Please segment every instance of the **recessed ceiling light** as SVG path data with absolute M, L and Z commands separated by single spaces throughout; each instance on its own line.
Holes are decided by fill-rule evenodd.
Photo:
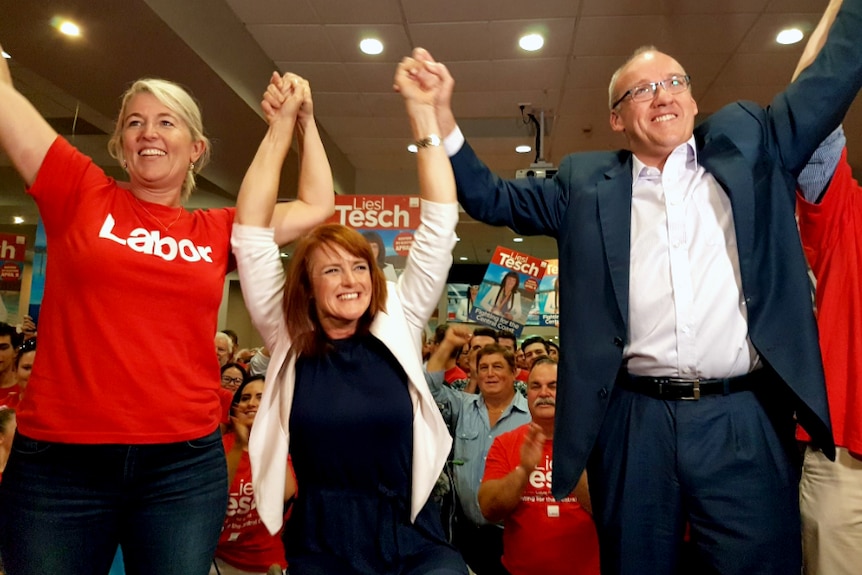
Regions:
M 412 153 L 416 153 L 418 152 L 418 148 L 416 144 L 409 144 L 407 147 L 408 151 Z
M 795 28 L 782 30 L 777 36 L 776 40 L 779 44 L 788 45 L 797 43 L 802 40 L 803 36 L 804 36 L 801 30 Z
M 366 54 L 371 55 L 377 55 L 383 52 L 383 46 L 382 42 L 376 39 L 372 38 L 366 38 L 361 41 L 359 46 L 361 51 Z
M 540 34 L 532 33 L 533 34 L 528 34 L 520 38 L 519 45 L 523 50 L 533 52 L 531 51 L 536 51 L 542 48 L 544 44 L 544 38 Z
M 458 260 L 462 261 L 466 261 L 469 259 L 466 257 L 462 256 L 458 258 L 460 259 Z
M 68 36 L 76 37 L 80 36 L 81 31 L 79 26 L 73 22 L 59 17 L 52 18 L 52 25 L 62 33 Z
M 531 146 L 527 145 L 518 145 L 520 146 L 516 146 L 515 151 L 520 154 L 523 154 L 531 152 L 532 150 Z
M 11 59 L 11 55 L 5 51 L 2 51 L 2 57 L 7 59 Z
M 24 218 L 19 216 L 14 216 L 13 219 L 13 223 L 16 224 L 23 224 L 24 222 Z
M 525 240 L 521 237 L 515 237 L 514 239 L 513 237 L 513 242 L 518 243 L 520 243 L 524 241 Z

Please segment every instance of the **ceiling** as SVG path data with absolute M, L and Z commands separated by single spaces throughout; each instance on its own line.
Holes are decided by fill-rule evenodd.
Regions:
M 391 88 L 395 64 L 415 46 L 422 46 L 447 65 L 457 82 L 452 104 L 464 133 L 481 156 L 498 174 L 509 177 L 535 160 L 535 153 L 515 154 L 517 144 L 534 144 L 535 131 L 522 120 L 519 104 L 545 119 L 543 158 L 556 165 L 568 151 L 621 148 L 625 142 L 608 128 L 607 83 L 614 69 L 638 46 L 650 43 L 675 56 L 689 72 L 702 116 L 737 98 L 765 103 L 787 83 L 805 42 L 785 47 L 773 42 L 778 30 L 793 25 L 808 33 L 816 24 L 827 0 L 481 0 L 59 0 L 9 2 L 0 21 L 0 42 L 9 54 L 15 84 L 59 130 L 118 178 L 123 176 L 104 149 L 123 90 L 138 76 L 159 76 L 185 84 L 201 102 L 207 131 L 214 143 L 213 163 L 204 170 L 201 188 L 189 203 L 191 207 L 230 205 L 265 128 L 257 106 L 272 69 L 299 73 L 311 81 L 316 114 L 333 167 L 337 191 L 346 194 L 417 194 L 415 159 L 405 148 L 412 138 L 401 98 Z M 495 245 L 512 245 L 513 232 L 480 225 L 463 215 L 455 255 L 473 263 L 487 263 Z M 0 158 L 0 224 L 19 214 L 31 221 L 37 216 L 7 160 Z M 862 116 L 857 104 L 846 121 L 851 164 L 862 163 Z M 529 238 L 517 248 L 544 259 L 556 256 L 555 245 L 546 238 Z M 527 31 L 542 31 L 547 39 L 542 51 L 527 54 L 517 47 L 517 39 Z M 73 19 L 83 30 L 80 38 L 63 37 L 50 23 L 55 16 Z M 357 50 L 360 38 L 374 34 L 386 47 L 380 56 L 367 56 Z M 295 161 L 283 177 L 284 197 L 295 195 Z

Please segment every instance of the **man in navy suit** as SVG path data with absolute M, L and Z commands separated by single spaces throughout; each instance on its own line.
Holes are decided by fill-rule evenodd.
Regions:
M 816 147 L 840 122 L 862 84 L 862 0 L 847 0 L 817 61 L 765 109 L 752 102 L 737 102 L 720 110 L 694 129 L 697 108 L 685 69 L 673 58 L 651 47 L 637 51 L 614 75 L 609 88 L 610 125 L 627 138 L 630 150 L 571 154 L 563 159 L 555 179 L 502 180 L 487 170 L 458 130 L 450 104 L 454 80 L 424 49 L 413 55 L 444 74 L 435 105 L 442 134 L 424 138 L 424 145 L 445 145 L 453 163 L 460 203 L 472 217 L 489 224 L 509 226 L 520 234 L 544 234 L 557 238 L 560 255 L 561 345 L 572 352 L 562 354 L 556 418 L 553 490 L 558 499 L 571 492 L 586 465 L 600 538 L 603 574 L 675 574 L 681 545 L 689 525 L 698 573 L 743 574 L 798 574 L 801 564 L 798 494 L 799 462 L 793 434 L 797 419 L 829 456 L 834 450 L 806 269 L 794 219 L 795 179 Z

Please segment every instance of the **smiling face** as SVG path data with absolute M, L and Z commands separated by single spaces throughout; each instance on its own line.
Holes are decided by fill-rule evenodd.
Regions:
M 326 334 L 332 339 L 342 339 L 355 334 L 360 319 L 370 307 L 372 292 L 371 268 L 368 261 L 352 254 L 340 246 L 331 244 L 318 247 L 310 255 L 308 264 L 315 307 L 320 322 Z
M 486 353 L 478 359 L 478 386 L 484 397 L 507 398 L 514 395 L 514 389 L 515 371 L 502 353 Z
M 238 423 L 247 427 L 251 428 L 255 418 L 262 399 L 264 384 L 263 380 L 257 380 L 249 383 L 244 387 L 241 394 L 239 403 L 236 405 L 234 413 Z
M 662 168 L 667 157 L 674 149 L 691 137 L 698 109 L 690 89 L 672 95 L 660 86 L 652 99 L 641 102 L 634 102 L 627 97 L 610 112 L 610 123 L 613 130 L 625 134 L 632 152 L 647 165 Z M 649 51 L 638 55 L 621 70 L 615 85 L 613 99 L 617 99 L 634 86 L 659 81 L 674 75 L 683 76 L 685 72 L 680 64 L 668 55 L 655 51 Z
M 123 119 L 122 136 L 123 156 L 133 190 L 142 189 L 173 197 L 179 202 L 181 189 L 191 163 L 195 162 L 205 150 L 205 144 L 200 141 L 193 141 L 191 132 L 180 116 L 162 103 L 153 94 L 142 92 L 133 96 L 128 102 Z
M 239 388 L 243 381 L 243 374 L 237 367 L 229 367 L 222 372 L 221 379 L 221 383 L 222 387 L 232 392 Z

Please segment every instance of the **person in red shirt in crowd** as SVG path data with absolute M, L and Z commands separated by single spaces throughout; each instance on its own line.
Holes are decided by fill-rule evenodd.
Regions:
M 557 362 L 549 357 L 540 357 L 534 362 L 529 375 L 527 393 L 532 422 L 497 437 L 487 456 L 483 481 L 478 493 L 478 500 L 483 515 L 490 522 L 504 521 L 502 563 L 511 575 L 599 575 L 599 552 L 597 532 L 592 516 L 586 473 L 582 475 L 573 493 L 560 501 L 555 500 L 551 492 L 555 406 L 557 377 Z
M 226 511 L 228 485 L 219 425 L 218 362 L 212 346 L 226 275 L 234 266 L 229 242 L 235 209 L 186 210 L 182 204 L 195 188 L 195 174 L 205 165 L 210 147 L 196 102 L 186 90 L 172 82 L 150 78 L 135 81 L 125 93 L 108 150 L 128 174 L 128 182 L 117 182 L 55 131 L 13 83 L 6 59 L 0 58 L 0 144 L 37 204 L 51 254 L 40 316 L 40 359 L 17 411 L 18 430 L 0 489 L 0 553 L 9 572 L 18 575 L 57 573 L 85 575 L 107 572 L 119 546 L 130 571 L 163 575 L 207 575 Z M 308 184 L 300 177 L 297 201 L 279 205 L 269 221 L 281 246 L 295 239 L 335 212 L 331 176 Z M 291 146 L 299 99 L 270 121 L 257 155 Z M 314 146 L 323 149 L 316 127 L 308 125 L 301 133 L 303 156 Z M 287 92 L 287 84 L 275 73 L 269 81 Z M 164 349 L 181 350 L 180 359 L 163 354 Z M 170 318 L 174 329 L 164 330 L 165 318 Z
M 262 398 L 264 386 L 264 375 L 250 376 L 235 392 L 232 406 L 231 429 L 222 439 L 226 455 L 230 488 L 227 512 L 210 575 L 263 575 L 274 572 L 282 573 L 287 567 L 280 529 L 275 535 L 269 533 L 256 510 L 253 481 L 248 451 L 248 439 Z M 288 461 L 284 492 L 285 502 L 290 502 L 296 494 L 296 482 L 292 467 Z
M 0 406 L 14 408 L 18 405 L 20 391 L 15 366 L 16 351 L 21 342 L 21 335 L 17 333 L 16 327 L 0 321 Z
M 798 437 L 806 443 L 800 487 L 804 572 L 808 575 L 856 575 L 862 564 L 862 462 L 862 389 L 859 382 L 862 375 L 862 241 L 862 188 L 854 178 L 848 162 L 844 130 L 840 127 L 821 143 L 798 178 L 797 213 L 802 244 L 816 282 L 816 310 L 828 402 L 836 448 L 835 460 L 831 462 L 800 427 Z M 794 75 L 799 75 L 813 60 L 823 45 L 842 0 L 832 0 L 817 27 L 810 37 Z

